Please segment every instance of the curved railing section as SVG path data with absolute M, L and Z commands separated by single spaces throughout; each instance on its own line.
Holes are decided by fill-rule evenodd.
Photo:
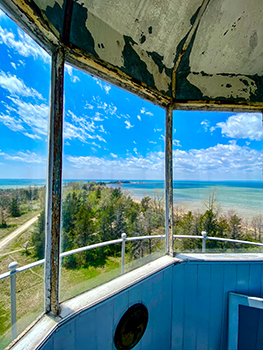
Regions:
M 16 322 L 16 274 L 44 264 L 45 259 L 43 259 L 21 267 L 17 267 L 17 262 L 13 262 L 9 264 L 9 271 L 0 275 L 0 280 L 10 277 L 10 288 L 11 310 L 11 326 L 12 340 L 17 337 Z M 137 236 L 135 237 L 127 237 L 126 233 L 122 233 L 121 238 L 119 239 L 103 242 L 79 248 L 61 253 L 60 256 L 61 258 L 73 255 L 74 254 L 102 247 L 109 245 L 121 243 L 122 244 L 121 253 L 121 274 L 125 273 L 124 272 L 125 260 L 125 243 L 128 242 L 149 239 L 163 239 L 166 237 L 163 235 Z M 231 239 L 227 238 L 213 237 L 207 236 L 207 232 L 203 231 L 202 232 L 201 236 L 187 235 L 173 235 L 174 239 L 202 239 L 202 253 L 206 253 L 206 241 L 210 240 L 213 241 L 229 242 L 249 245 L 263 247 L 263 243 L 247 241 Z

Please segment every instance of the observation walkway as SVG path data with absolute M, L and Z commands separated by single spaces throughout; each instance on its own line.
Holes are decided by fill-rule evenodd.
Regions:
M 222 240 L 235 243 L 263 247 L 262 243 L 208 237 L 204 231 L 201 236 L 174 236 L 175 239 L 202 239 L 202 253 L 193 253 L 177 254 L 173 257 L 166 255 L 130 272 L 125 273 L 125 243 L 128 241 L 163 238 L 163 236 L 127 237 L 123 233 L 121 239 L 102 243 L 73 250 L 62 254 L 64 256 L 69 256 L 78 252 L 112 244 L 121 244 L 122 258 L 121 276 L 87 292 L 81 294 L 60 304 L 61 311 L 59 316 L 43 315 L 13 341 L 9 349 L 41 349 L 45 350 L 88 349 L 106 349 L 128 349 L 128 347 L 116 347 L 116 330 L 125 312 L 135 305 L 144 305 L 148 313 L 145 331 L 135 349 L 251 349 L 259 349 L 263 341 L 262 329 L 263 303 L 263 253 L 206 253 L 206 240 Z M 15 275 L 45 262 L 41 260 L 32 264 L 17 268 L 14 263 L 10 264 L 10 272 L 0 275 L 0 279 L 11 278 L 11 300 L 13 323 L 12 327 L 13 337 L 16 338 L 15 309 Z M 133 333 L 133 340 L 139 333 L 132 326 L 127 332 Z M 127 334 L 122 334 L 124 340 Z

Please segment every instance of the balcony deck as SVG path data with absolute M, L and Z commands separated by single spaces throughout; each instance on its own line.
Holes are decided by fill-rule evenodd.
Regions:
M 14 349 L 38 349 L 47 350 L 54 349 L 58 350 L 75 349 L 87 349 L 116 349 L 113 341 L 115 329 L 121 317 L 130 306 L 138 302 L 142 303 L 147 307 L 149 314 L 148 326 L 140 342 L 136 345 L 135 349 L 187 349 L 228 349 L 228 309 L 230 292 L 258 298 L 263 298 L 263 254 L 179 254 L 175 258 L 164 256 L 140 268 L 125 274 L 107 283 L 67 301 L 62 304 L 62 311 L 59 317 L 52 318 L 46 315 L 39 319 L 31 329 L 20 336 L 18 340 L 9 348 Z M 259 336 L 258 342 L 262 341 Z

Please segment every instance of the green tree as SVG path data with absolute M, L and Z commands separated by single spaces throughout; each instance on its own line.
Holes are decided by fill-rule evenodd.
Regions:
M 40 214 L 31 238 L 34 249 L 35 256 L 39 259 L 43 259 L 44 258 L 45 242 L 45 213 L 43 210 Z
M 229 221 L 229 234 L 230 238 L 235 239 L 240 239 L 242 234 L 242 228 L 241 223 L 242 219 L 240 218 L 235 214 L 232 214 Z
M 19 217 L 21 214 L 17 198 L 15 198 L 13 197 L 10 204 L 9 209 L 10 213 L 12 217 Z
M 8 196 L 4 193 L 1 193 L 0 196 L 0 204 L 1 222 L 1 227 L 5 227 L 7 226 L 6 222 L 6 218 L 9 205 L 10 201 Z

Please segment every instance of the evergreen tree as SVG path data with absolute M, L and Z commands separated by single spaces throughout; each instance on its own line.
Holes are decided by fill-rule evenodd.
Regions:
M 46 212 L 42 211 L 39 217 L 34 231 L 32 235 L 32 243 L 34 247 L 34 252 L 38 259 L 42 259 L 44 258 L 45 242 L 45 213 Z
M 13 197 L 10 204 L 9 209 L 10 213 L 12 217 L 19 217 L 21 214 L 17 198 L 15 198 Z

